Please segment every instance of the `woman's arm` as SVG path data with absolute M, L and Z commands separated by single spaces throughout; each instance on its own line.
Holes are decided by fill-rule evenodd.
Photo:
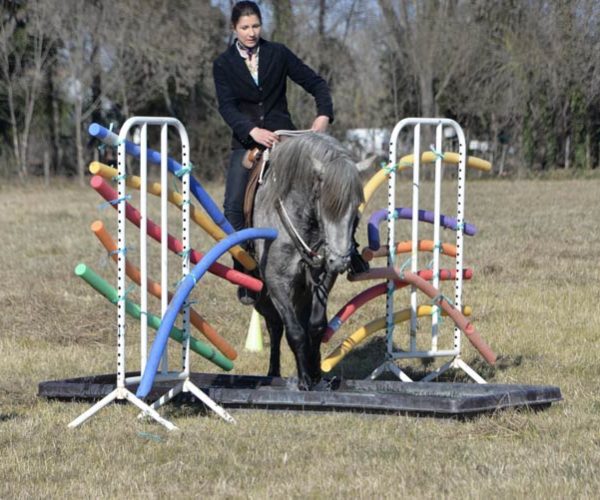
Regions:
M 311 130 L 315 132 L 325 132 L 327 129 L 329 122 L 329 117 L 325 115 L 320 115 L 315 119 L 311 127 Z
M 213 64 L 213 75 L 220 113 L 227 124 L 233 131 L 242 144 L 249 146 L 253 140 L 250 137 L 250 133 L 256 126 L 248 117 L 239 111 L 238 106 L 238 100 L 235 96 L 229 84 L 229 80 L 223 67 L 217 60 Z

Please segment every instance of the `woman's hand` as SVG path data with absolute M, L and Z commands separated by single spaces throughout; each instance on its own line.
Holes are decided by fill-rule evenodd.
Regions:
M 311 127 L 311 130 L 315 132 L 325 132 L 327 129 L 329 122 L 329 117 L 325 115 L 319 115 L 314 121 Z
M 254 141 L 268 148 L 272 148 L 275 143 L 279 142 L 279 137 L 275 133 L 268 130 L 256 127 L 250 131 L 250 135 Z

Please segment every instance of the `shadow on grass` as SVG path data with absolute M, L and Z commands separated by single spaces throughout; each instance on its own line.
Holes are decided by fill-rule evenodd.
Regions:
M 374 370 L 386 361 L 386 339 L 382 337 L 374 339 L 366 345 L 358 347 L 346 356 L 343 361 L 328 374 L 326 378 L 359 379 L 367 379 Z M 487 381 L 493 380 L 497 372 L 507 370 L 521 365 L 523 361 L 523 356 L 499 356 L 495 366 L 490 365 L 480 357 L 475 357 L 464 361 L 476 372 Z M 425 358 L 416 360 L 404 361 L 399 365 L 404 373 L 413 380 L 417 381 L 422 379 L 434 369 L 434 358 Z M 463 370 L 452 369 L 445 372 L 435 379 L 436 381 L 453 383 L 474 382 Z M 383 380 L 397 380 L 396 376 L 388 372 L 383 372 L 378 379 Z
M 15 413 L 11 413 L 7 414 L 0 414 L 0 423 L 17 419 L 19 415 Z

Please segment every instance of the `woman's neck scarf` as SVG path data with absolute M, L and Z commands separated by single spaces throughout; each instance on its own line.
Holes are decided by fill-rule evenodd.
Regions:
M 258 43 L 255 47 L 247 47 L 242 44 L 239 40 L 236 40 L 236 46 L 240 55 L 245 61 L 245 63 L 256 85 L 258 85 L 258 75 L 259 53 L 259 47 Z

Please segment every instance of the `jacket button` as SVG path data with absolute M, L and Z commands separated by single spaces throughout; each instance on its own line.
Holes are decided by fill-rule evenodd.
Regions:
M 260 85 L 258 89 L 260 89 L 258 90 L 262 92 L 263 91 L 263 87 L 261 86 Z
M 258 104 L 261 108 L 263 106 L 263 102 L 259 102 Z

